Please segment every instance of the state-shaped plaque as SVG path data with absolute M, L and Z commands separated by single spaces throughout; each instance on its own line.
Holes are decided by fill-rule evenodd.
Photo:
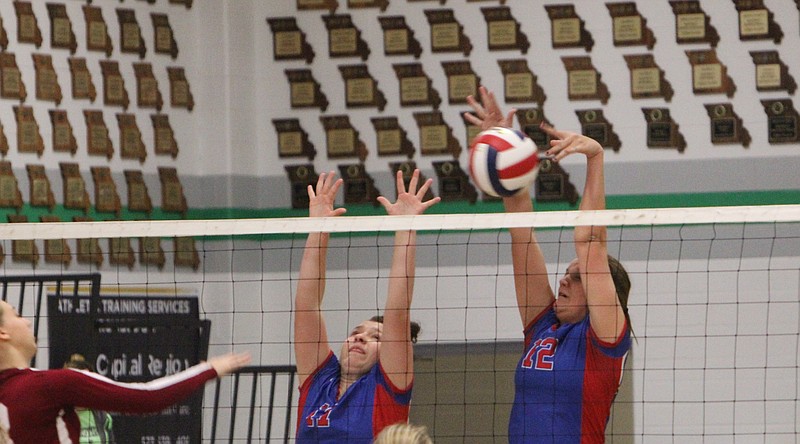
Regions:
M 715 48 L 719 42 L 720 38 L 715 28 L 711 25 L 710 20 L 701 7 L 698 0 L 670 0 L 670 5 L 675 16 L 675 23 L 676 43 L 681 44 L 708 43 Z
M 407 26 L 404 16 L 384 16 L 378 18 L 383 31 L 384 54 L 388 56 L 401 55 L 412 55 L 418 59 L 422 52 L 422 47 L 420 43 L 414 36 L 414 32 Z
M 711 120 L 710 130 L 711 142 L 714 144 L 740 144 L 746 148 L 749 147 L 751 140 L 750 134 L 744 126 L 742 120 L 734 111 L 731 103 L 719 103 L 717 104 L 706 104 L 704 105 Z
M 367 172 L 363 164 L 359 163 L 355 164 L 344 164 L 338 165 L 340 176 L 343 180 L 343 189 L 344 203 L 349 204 L 361 204 L 368 203 L 378 207 L 377 197 L 381 195 L 380 191 L 375 187 L 374 180 Z
M 0 55 L 0 97 L 18 100 L 23 103 L 27 97 L 27 91 L 23 82 L 20 70 L 17 65 L 15 55 L 12 53 L 1 52 Z
M 462 61 L 442 62 L 442 66 L 448 81 L 448 98 L 449 104 L 467 104 L 467 96 L 476 96 L 478 92 L 478 87 L 481 83 L 481 79 L 473 70 L 469 61 L 466 60 Z
M 617 153 L 621 147 L 621 142 L 618 136 L 613 130 L 613 126 L 605 117 L 602 109 L 598 108 L 597 109 L 575 110 L 581 124 L 581 130 L 582 134 L 595 140 L 605 149 L 611 149 Z
M 111 140 L 109 136 L 109 132 L 104 120 L 103 113 L 101 110 L 83 110 L 86 125 L 87 147 L 89 155 L 104 156 L 109 159 L 113 158 L 114 149 Z
M 359 133 L 352 125 L 347 115 L 336 115 L 334 116 L 320 116 L 320 120 L 326 133 L 326 137 L 327 155 L 329 159 L 340 158 L 358 158 L 362 163 L 367 158 L 368 152 L 365 143 L 359 139 Z
M 95 101 L 96 95 L 96 89 L 92 80 L 91 74 L 87 67 L 85 58 L 70 58 L 68 59 L 71 76 L 71 86 L 73 99 L 89 99 L 91 103 Z
M 8 36 L 4 26 L 3 25 L 3 21 L 1 16 L 0 18 L 0 50 L 1 48 L 3 52 L 4 51 L 8 48 Z
M 72 259 L 71 250 L 68 243 L 63 239 L 44 239 L 45 263 L 52 264 L 58 264 L 67 268 L 71 263 Z M 56 223 L 61 222 L 59 217 L 51 215 L 42 215 L 40 218 L 40 222 L 47 223 Z
M 475 138 L 482 130 L 480 126 L 474 124 L 466 118 L 467 114 L 477 118 L 476 113 L 472 110 L 462 113 L 462 120 L 465 126 L 466 134 L 465 138 L 467 145 L 471 150 L 472 142 Z M 484 194 L 484 199 L 486 196 Z
M 788 66 L 782 62 L 777 51 L 771 50 L 769 51 L 751 51 L 750 54 L 755 66 L 756 89 L 759 91 L 786 91 L 790 94 L 794 94 L 797 87 L 796 82 L 789 72 Z
M 52 59 L 50 55 L 38 54 L 31 54 L 34 62 L 36 85 L 36 96 L 37 100 L 47 101 L 51 101 L 59 106 L 63 97 L 61 89 L 58 83 L 57 75 L 52 63 Z
M 176 212 L 181 213 L 184 217 L 188 209 L 187 201 L 184 194 L 183 189 L 178 177 L 176 168 L 168 167 L 159 167 L 158 172 L 161 185 L 161 190 L 162 202 L 161 207 L 162 211 L 171 212 Z
M 144 181 L 142 172 L 137 170 L 125 170 L 124 174 L 127 186 L 127 207 L 129 211 L 145 212 L 149 215 L 152 211 L 152 203 L 146 183 Z
M 145 162 L 147 155 L 146 149 L 142 139 L 141 133 L 138 127 L 135 114 L 119 113 L 116 116 L 118 122 L 120 142 L 120 154 L 123 159 L 137 159 L 141 164 Z
M 284 71 L 290 84 L 289 97 L 290 95 L 290 104 L 292 108 L 318 108 L 325 113 L 329 103 L 326 95 L 322 92 L 320 83 L 316 81 L 310 69 L 289 69 Z
M 567 71 L 568 95 L 569 100 L 599 100 L 602 104 L 606 104 L 610 98 L 610 94 L 607 86 L 601 80 L 602 75 L 595 69 L 589 56 L 578 56 L 574 57 L 561 57 L 562 61 Z
M 437 110 L 432 112 L 422 112 L 414 113 L 413 116 L 419 129 L 420 151 L 421 155 L 438 155 L 451 154 L 455 160 L 458 158 L 462 150 L 461 146 L 457 139 L 454 137 L 452 129 L 444 119 L 443 114 Z
M 130 102 L 128 93 L 125 87 L 124 80 L 119 70 L 118 62 L 114 61 L 99 61 L 103 78 L 104 105 L 120 106 L 124 109 L 128 108 Z
M 6 156 L 8 154 L 9 148 L 8 140 L 5 134 L 5 131 L 3 126 L 1 122 L 0 123 L 0 154 L 2 154 L 2 156 Z
M 717 57 L 715 50 L 699 50 L 691 51 L 687 50 L 686 53 L 692 67 L 692 78 L 693 92 L 696 94 L 718 94 L 723 93 L 732 98 L 736 90 L 736 86 L 730 76 L 728 76 L 726 67 Z
M 74 54 L 77 48 L 77 41 L 72 28 L 71 22 L 67 14 L 65 5 L 57 3 L 46 3 L 50 22 L 51 47 L 65 49 L 69 49 L 71 54 Z
M 345 104 L 347 108 L 353 108 L 376 107 L 380 112 L 384 110 L 387 103 L 385 96 L 378 88 L 378 83 L 370 74 L 366 64 L 357 64 L 355 65 L 341 65 L 338 67 L 344 82 L 345 88 Z
M 153 128 L 154 145 L 154 151 L 156 155 L 170 155 L 173 159 L 177 157 L 179 150 L 175 136 L 167 115 L 159 114 L 150 115 Z
M 516 116 L 521 129 L 526 135 L 532 139 L 540 152 L 548 150 L 550 147 L 551 136 L 540 128 L 542 124 L 550 124 L 544 113 L 543 108 L 522 108 L 516 111 Z
M 757 40 L 772 40 L 776 44 L 780 43 L 784 35 L 779 25 L 774 21 L 774 15 L 764 4 L 763 0 L 733 0 L 738 13 L 739 33 L 740 40 L 744 41 Z
M 436 110 L 442 102 L 438 92 L 433 86 L 432 80 L 427 76 L 421 63 L 407 63 L 405 64 L 394 64 L 392 65 L 399 82 L 399 88 L 400 104 L 402 107 L 409 106 L 430 106 Z
M 161 239 L 157 237 L 139 237 L 139 263 L 144 266 L 156 266 L 159 270 L 162 269 L 165 264 L 165 256 L 164 251 L 161 245 Z
M 82 7 L 86 24 L 86 45 L 88 50 L 95 51 L 104 52 L 107 57 L 110 56 L 113 50 L 113 44 L 108 33 L 108 28 L 102 14 L 102 8 L 85 5 Z
M 376 135 L 376 144 L 378 156 L 406 155 L 409 159 L 412 158 L 416 150 L 413 144 L 408 138 L 408 134 L 400 125 L 397 117 L 375 117 L 371 119 Z
M 13 172 L 13 169 L 10 161 L 5 161 L 0 161 L 0 207 L 5 208 L 13 208 L 18 211 L 21 210 L 23 205 L 22 196 L 18 186 L 18 182 Z
M 44 145 L 36 119 L 32 107 L 24 106 L 13 106 L 17 127 L 17 147 L 19 152 L 24 153 L 36 153 L 40 158 L 44 150 Z
M 315 56 L 313 49 L 308 43 L 306 39 L 306 35 L 298 26 L 295 17 L 281 17 L 279 18 L 267 18 L 267 22 L 271 30 L 273 38 L 273 56 L 274 60 L 305 60 L 306 64 L 311 64 Z
M 44 165 L 27 164 L 26 168 L 29 180 L 29 202 L 32 207 L 45 207 L 52 211 L 55 206 L 55 200 L 49 179 L 48 179 Z
M 33 43 L 37 48 L 41 46 L 42 40 L 42 35 L 35 16 L 31 2 L 16 0 L 13 2 L 17 19 L 17 41 L 20 43 Z
M 287 165 L 284 167 L 290 183 L 291 205 L 292 209 L 308 209 L 309 203 L 309 198 L 307 189 L 309 185 L 315 186 L 319 177 L 316 172 L 312 163 L 307 164 L 293 165 Z
M 686 147 L 686 142 L 684 136 L 680 133 L 678 124 L 672 120 L 669 109 L 665 108 L 641 108 L 647 124 L 646 140 L 648 148 L 667 148 L 676 149 L 682 154 Z
M 144 59 L 146 55 L 146 48 L 144 40 L 141 34 L 141 30 L 135 15 L 135 11 L 131 9 L 118 8 L 116 11 L 119 24 L 120 38 L 120 50 L 124 53 L 129 53 L 138 54 L 140 59 Z
M 339 4 L 337 0 L 296 0 L 296 6 L 298 10 L 327 10 L 330 14 L 334 14 L 338 8 Z
M 795 143 L 800 142 L 800 132 L 798 128 L 798 113 L 794 108 L 791 99 L 779 99 L 775 100 L 762 100 L 761 103 L 767 115 L 768 121 L 767 129 L 768 131 L 768 142 L 772 144 Z
M 362 39 L 362 32 L 353 24 L 350 14 L 342 14 L 336 15 L 332 14 L 322 17 L 328 32 L 328 41 L 329 57 L 333 58 L 350 57 L 360 57 L 364 62 L 368 59 L 370 52 L 367 42 Z
M 472 52 L 473 47 L 469 39 L 463 32 L 464 28 L 456 19 L 452 9 L 430 9 L 424 11 L 430 27 L 431 52 L 438 53 L 457 52 L 467 56 Z
M 306 157 L 310 160 L 313 160 L 317 153 L 313 143 L 309 140 L 308 133 L 301 127 L 299 119 L 293 118 L 288 119 L 272 119 L 278 139 L 277 145 L 279 157 Z
M 529 68 L 526 59 L 515 59 L 511 60 L 497 60 L 503 74 L 504 86 L 504 94 L 506 103 L 529 103 L 533 102 L 542 107 L 547 98 L 543 89 L 538 83 L 538 78 Z
M 605 3 L 612 19 L 613 31 L 613 42 L 615 46 L 645 46 L 649 49 L 653 49 L 656 39 L 652 30 L 647 25 L 647 20 L 642 17 L 638 10 L 635 2 L 621 2 L 617 3 Z
M 121 208 L 121 202 L 109 167 L 104 167 L 94 166 L 90 168 L 94 184 L 95 204 L 95 211 L 103 213 L 103 212 L 114 213 L 119 216 Z
M 80 172 L 78 163 L 59 163 L 63 183 L 62 187 L 64 196 L 63 201 L 63 207 L 70 209 L 81 209 L 84 213 L 88 213 L 90 206 L 90 201 L 85 182 Z
M 551 35 L 552 47 L 556 49 L 563 48 L 571 48 L 582 47 L 589 53 L 592 49 L 595 43 L 590 32 L 585 29 L 585 22 L 577 15 L 574 5 L 570 4 L 562 4 L 558 5 L 544 5 L 551 23 Z
M 183 5 L 186 9 L 190 9 L 192 7 L 193 1 L 194 0 L 169 0 L 169 3 L 172 4 Z
M 49 113 L 52 126 L 52 135 L 53 151 L 58 152 L 67 152 L 74 156 L 77 151 L 77 145 L 72 126 L 68 120 L 67 111 L 63 110 L 49 110 Z
M 130 238 L 109 238 L 108 241 L 109 264 L 118 267 L 124 265 L 130 270 L 133 268 L 135 261 L 134 251 L 131 244 Z
M 460 201 L 465 200 L 474 203 L 477 201 L 478 194 L 474 186 L 470 181 L 469 177 L 460 166 L 458 160 L 448 160 L 446 161 L 436 161 L 432 162 L 438 180 L 439 188 L 439 195 L 443 201 Z
M 192 237 L 175 237 L 173 240 L 174 255 L 173 260 L 175 268 L 190 268 L 196 271 L 199 267 L 200 263 L 200 258 L 195 243 L 195 239 Z
M 170 83 L 170 103 L 173 108 L 184 108 L 191 112 L 194 107 L 194 102 L 189 83 L 185 75 L 184 68 L 180 67 L 168 67 L 167 70 Z
M 80 264 L 90 264 L 96 268 L 99 268 L 104 263 L 104 255 L 99 243 L 99 239 L 95 238 L 81 238 L 76 240 L 76 261 Z M 85 216 L 75 216 L 71 219 L 75 222 L 93 222 L 92 218 Z
M 151 64 L 147 63 L 134 63 L 133 66 L 136 78 L 137 92 L 137 104 L 139 108 L 154 108 L 159 111 L 163 108 L 163 99 L 158 87 L 157 81 L 153 73 Z
M 397 172 L 401 171 L 405 189 L 408 190 L 410 182 L 417 167 L 416 163 L 410 159 L 406 161 L 398 162 L 390 162 L 389 165 L 392 176 L 393 182 L 396 177 Z M 428 201 L 434 198 L 432 187 L 426 191 L 426 192 L 422 199 L 424 201 Z M 418 184 L 424 184 L 427 180 L 426 176 L 420 171 L 418 178 Z M 397 190 L 395 190 L 395 197 L 397 197 Z
M 630 72 L 630 83 L 631 95 L 633 99 L 663 97 L 668 103 L 674 95 L 674 91 L 665 77 L 665 72 L 659 68 L 654 59 L 654 55 L 649 54 L 631 55 L 623 55 Z
M 177 43 L 174 37 L 174 34 L 169 22 L 167 14 L 151 13 L 151 18 L 154 35 L 154 51 L 158 54 L 165 54 L 170 55 L 172 59 L 176 59 L 179 52 Z
M 383 12 L 388 8 L 389 4 L 389 0 L 347 0 L 347 4 L 349 9 L 355 9 L 376 8 L 380 9 L 381 12 Z
M 573 206 L 577 203 L 579 196 L 576 188 L 569 179 L 569 174 L 563 169 L 559 163 L 549 159 L 543 159 L 539 167 L 539 172 L 534 183 L 534 194 L 536 202 L 567 202 Z
M 519 22 L 512 16 L 510 7 L 501 6 L 497 7 L 485 7 L 480 9 L 487 24 L 487 38 L 488 48 L 490 51 L 501 50 L 518 50 L 525 55 L 530 47 L 530 43 L 527 37 L 521 30 Z
M 13 262 L 20 263 L 27 263 L 34 267 L 38 264 L 39 258 L 39 252 L 35 240 L 31 239 L 16 239 L 12 241 L 12 254 Z M 10 214 L 7 216 L 9 223 L 27 223 L 29 218 L 25 215 L 17 214 Z

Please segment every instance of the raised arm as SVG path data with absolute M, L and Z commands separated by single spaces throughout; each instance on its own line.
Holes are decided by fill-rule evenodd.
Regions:
M 625 324 L 625 315 L 618 299 L 609 266 L 607 244 L 607 230 L 605 226 L 579 226 L 575 228 L 574 239 L 583 288 L 587 297 L 590 320 L 592 328 L 601 340 L 614 343 L 622 332 Z M 580 210 L 601 210 L 606 209 L 604 181 L 604 154 L 602 146 L 596 141 L 588 137 L 571 132 L 561 131 L 543 124 L 541 128 L 551 136 L 551 147 L 547 154 L 554 156 L 557 161 L 571 154 L 585 154 L 587 161 L 587 170 L 583 196 L 580 205 Z
M 393 384 L 402 390 L 406 389 L 413 382 L 413 352 L 410 329 L 410 307 L 412 302 L 415 273 L 416 239 L 416 231 L 402 230 L 395 233 L 393 256 L 389 278 L 387 302 L 384 313 L 379 360 L 382 367 Z M 419 170 L 415 170 L 406 190 L 403 180 L 402 172 L 398 171 L 396 176 L 397 188 L 397 201 L 393 203 L 381 195 L 378 199 L 389 215 L 419 215 L 431 206 L 440 201 L 439 196 L 427 201 L 422 201 L 433 180 L 429 179 L 417 189 L 419 178 Z
M 326 261 L 329 233 L 309 233 L 301 263 L 295 299 L 294 320 L 294 350 L 300 385 L 321 365 L 331 352 L 321 309 L 325 288 Z M 309 217 L 337 216 L 346 212 L 344 208 L 333 209 L 333 204 L 338 190 L 342 183 L 342 179 L 335 180 L 335 174 L 332 172 L 320 174 L 316 187 L 308 186 L 309 204 Z
M 548 279 L 545 260 L 532 228 L 509 228 L 512 241 L 512 261 L 517 302 L 523 327 L 527 327 L 531 321 L 554 301 L 554 295 Z M 516 109 L 512 109 L 505 116 L 499 107 L 493 93 L 482 86 L 479 90 L 481 97 L 480 104 L 472 95 L 466 99 L 476 114 L 464 113 L 466 119 L 483 130 L 496 126 L 511 128 Z M 515 195 L 503 199 L 506 212 L 533 212 L 533 205 L 530 195 L 530 190 L 526 188 Z

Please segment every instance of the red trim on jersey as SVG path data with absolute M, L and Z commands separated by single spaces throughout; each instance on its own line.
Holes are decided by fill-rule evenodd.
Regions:
M 396 423 L 407 423 L 409 414 L 409 405 L 405 406 L 397 403 L 394 399 L 393 395 L 387 392 L 385 388 L 379 384 L 376 388 L 372 420 L 373 428 L 373 436 L 377 436 L 384 428 Z
M 595 340 L 605 347 L 613 346 L 599 340 L 590 326 L 587 332 L 587 340 L 582 398 L 583 397 L 581 417 L 581 443 L 605 443 L 605 428 L 612 403 L 617 392 L 621 378 L 625 357 L 627 353 L 620 357 L 612 357 L 607 355 L 599 348 L 593 345 Z M 627 328 L 624 328 L 616 344 L 623 339 Z
M 614 342 L 607 342 L 598 337 L 596 333 L 592 327 L 590 322 L 589 331 L 592 339 L 596 340 L 598 344 L 604 347 L 608 348 L 612 348 L 617 346 L 624 339 L 627 329 L 628 331 L 627 319 L 625 319 L 623 327 L 619 335 Z
M 309 389 L 314 378 L 321 369 L 326 366 L 330 360 L 334 355 L 331 350 L 325 360 L 304 380 L 303 384 L 299 387 L 300 395 L 298 402 L 298 410 L 296 430 L 300 430 L 300 421 L 303 420 L 303 411 L 309 391 Z

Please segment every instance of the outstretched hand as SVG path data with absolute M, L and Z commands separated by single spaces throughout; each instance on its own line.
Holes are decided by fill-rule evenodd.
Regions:
M 416 168 L 409 182 L 408 191 L 405 187 L 402 171 L 398 170 L 396 175 L 397 197 L 397 201 L 393 203 L 383 196 L 379 196 L 376 200 L 383 205 L 389 215 L 418 215 L 423 213 L 427 209 L 440 201 L 441 197 L 435 197 L 427 201 L 423 201 L 425 195 L 432 183 L 432 179 L 428 179 L 417 189 L 419 178 L 419 170 Z
M 233 353 L 219 356 L 209 359 L 208 362 L 214 369 L 217 373 L 218 377 L 222 377 L 226 375 L 234 372 L 250 363 L 251 357 L 249 353 Z
M 483 131 L 493 127 L 500 127 L 511 128 L 513 125 L 513 117 L 517 110 L 512 108 L 505 117 L 497 102 L 493 92 L 489 91 L 485 86 L 479 86 L 480 99 L 480 103 L 471 95 L 467 96 L 467 103 L 471 106 L 475 113 L 474 115 L 468 112 L 464 113 L 464 118 L 471 123 L 479 127 Z
M 342 215 L 346 212 L 346 208 L 340 208 L 334 209 L 333 207 L 336 195 L 343 182 L 341 178 L 335 180 L 335 174 L 333 170 L 328 173 L 322 173 L 319 177 L 316 186 L 308 185 L 307 189 L 309 198 L 309 217 L 325 217 Z
M 558 161 L 571 154 L 580 153 L 584 154 L 588 160 L 603 152 L 603 149 L 599 142 L 587 136 L 567 131 L 562 131 L 558 130 L 553 127 L 542 122 L 540 128 L 546 133 L 551 136 L 550 144 L 551 148 L 544 153 L 549 156 L 553 156 L 553 160 Z

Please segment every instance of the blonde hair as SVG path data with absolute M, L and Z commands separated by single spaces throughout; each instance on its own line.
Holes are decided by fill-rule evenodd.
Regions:
M 401 423 L 398 423 L 384 428 L 375 439 L 374 444 L 434 444 L 427 431 L 427 427 Z

